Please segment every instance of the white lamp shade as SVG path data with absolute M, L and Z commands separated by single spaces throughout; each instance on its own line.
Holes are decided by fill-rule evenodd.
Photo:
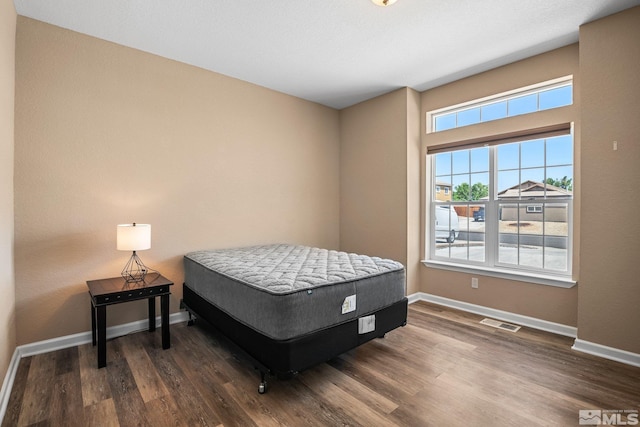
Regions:
M 131 224 L 121 224 L 117 225 L 117 250 L 130 251 L 146 250 L 151 247 L 151 228 L 150 224 L 140 224 L 135 223 Z

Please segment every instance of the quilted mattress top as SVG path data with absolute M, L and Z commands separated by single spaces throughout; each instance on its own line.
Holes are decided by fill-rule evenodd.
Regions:
M 191 260 L 219 273 L 252 286 L 274 294 L 283 294 L 375 276 L 404 268 L 401 263 L 392 260 L 331 250 L 283 244 L 274 244 L 239 248 L 191 252 L 185 256 Z

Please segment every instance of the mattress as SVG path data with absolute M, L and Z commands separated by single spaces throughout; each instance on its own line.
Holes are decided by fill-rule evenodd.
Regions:
M 404 265 L 391 260 L 311 247 L 280 244 L 228 249 L 192 252 L 184 256 L 185 281 L 191 290 L 236 320 L 275 340 L 286 340 L 315 332 L 355 319 L 361 318 L 402 300 L 406 290 Z

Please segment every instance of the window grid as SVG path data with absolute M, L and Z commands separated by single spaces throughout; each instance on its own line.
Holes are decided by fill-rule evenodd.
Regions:
M 467 212 L 460 220 L 460 231 L 465 230 L 470 237 L 471 224 L 476 220 L 469 215 L 472 210 L 483 209 L 484 232 L 480 237 L 480 243 L 474 242 L 468 237 L 463 249 L 459 246 L 455 251 L 452 242 L 445 246 L 437 241 L 437 233 L 432 220 L 430 246 L 431 258 L 466 264 L 474 264 L 524 270 L 554 275 L 571 275 L 571 239 L 572 195 L 570 191 L 553 197 L 547 192 L 547 169 L 554 167 L 569 167 L 572 171 L 573 164 L 564 163 L 548 165 L 547 156 L 547 146 L 554 138 L 518 142 L 518 168 L 498 169 L 498 151 L 501 145 L 484 148 L 489 150 L 488 167 L 489 195 L 481 200 L 455 200 L 445 201 L 444 205 Z M 516 199 L 503 199 L 498 196 L 498 171 L 518 171 L 518 185 L 522 184 L 522 172 L 530 169 L 543 169 L 544 184 L 542 196 L 531 198 L 523 194 L 523 188 L 519 187 Z M 460 180 L 472 185 L 473 168 L 471 164 L 471 151 L 476 149 L 469 149 L 469 160 L 468 173 L 454 173 L 453 155 L 450 158 L 449 173 L 437 175 L 436 155 L 432 156 L 433 179 L 442 182 L 448 180 L 455 196 L 454 177 L 468 175 L 468 179 Z M 522 167 L 523 160 L 522 145 L 532 141 L 542 141 L 542 164 L 530 167 Z M 552 219 L 547 217 L 548 207 L 565 212 L 564 232 L 557 234 L 547 230 L 548 225 Z M 515 232 L 503 232 L 504 224 L 503 208 L 509 205 L 515 205 L 515 224 Z M 521 230 L 524 224 L 523 213 L 540 216 L 537 222 L 541 229 L 537 234 Z M 503 255 L 509 246 L 508 239 L 515 239 L 516 261 L 505 259 Z M 564 257 L 560 257 L 556 254 L 563 251 L 550 246 L 552 241 L 564 241 Z M 530 254 L 531 242 L 538 242 L 540 254 L 534 257 Z M 431 218 L 435 218 L 437 206 L 444 202 L 432 199 Z M 571 139 L 571 159 L 573 148 L 572 135 L 568 135 Z
M 572 83 L 572 79 L 564 78 L 560 82 L 544 83 L 533 89 L 529 88 L 514 92 L 507 95 L 498 95 L 487 100 L 481 101 L 472 101 L 462 106 L 447 109 L 430 113 L 431 119 L 431 126 L 432 132 L 437 132 L 500 119 L 569 105 L 573 104 Z M 559 102 L 548 107 L 541 104 L 541 97 L 545 96 L 554 91 L 558 91 L 564 89 L 569 91 L 564 95 Z M 534 95 L 536 99 L 534 109 L 526 110 L 514 110 L 513 102 L 526 98 Z M 483 117 L 483 109 L 485 112 L 488 108 L 497 106 L 502 103 L 505 103 L 505 114 L 498 117 Z M 468 122 L 461 122 L 460 115 L 468 114 L 478 109 L 478 120 L 472 120 Z

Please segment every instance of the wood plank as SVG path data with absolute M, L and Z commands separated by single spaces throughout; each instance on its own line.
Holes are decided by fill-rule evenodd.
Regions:
M 443 372 L 443 367 L 425 360 L 415 359 L 408 359 L 405 357 L 406 351 L 397 351 L 386 356 L 379 354 L 379 345 L 368 345 L 373 343 L 367 343 L 367 344 L 346 354 L 341 355 L 340 357 L 350 361 L 354 364 L 363 364 L 369 367 L 370 375 L 383 376 L 393 379 L 402 384 L 402 388 L 407 392 L 414 394 L 429 384 L 429 379 L 438 375 Z M 421 375 L 416 375 L 417 369 L 421 369 Z
M 55 375 L 57 376 L 72 372 L 78 372 L 78 362 L 79 356 L 77 347 L 71 347 L 73 348 L 62 349 L 55 352 L 56 362 L 55 371 Z
M 146 403 L 147 411 L 149 418 L 150 424 L 154 426 L 180 426 L 189 427 L 195 424 L 189 424 L 189 421 L 183 416 L 183 412 L 177 404 L 171 395 L 165 395 Z
M 381 395 L 374 389 L 366 386 L 350 377 L 343 374 L 334 368 L 326 364 L 322 364 L 316 367 L 315 372 L 321 377 L 323 381 L 329 381 L 339 388 L 365 405 L 379 413 L 388 414 L 392 412 L 398 407 L 401 402 L 395 402 Z
M 258 395 L 252 392 L 248 393 L 246 388 L 242 385 L 236 385 L 232 381 L 223 385 L 231 398 L 239 404 L 247 415 L 255 425 L 262 427 L 275 427 L 292 425 L 281 419 L 281 414 L 275 412 L 268 406 L 263 405 Z
M 62 425 L 70 427 L 76 426 L 81 427 L 88 425 L 84 418 L 84 412 L 82 396 L 80 374 L 77 362 L 72 371 L 57 375 L 54 381 L 53 393 L 50 406 L 50 420 L 52 425 Z M 60 354 L 61 357 L 67 357 L 63 354 Z
M 301 372 L 298 379 L 303 383 L 323 400 L 330 405 L 339 407 L 357 423 L 367 426 L 396 426 L 396 424 L 379 413 L 375 409 L 368 407 L 364 401 L 359 401 L 357 396 L 353 396 L 345 390 L 341 388 L 330 380 L 322 375 L 322 371 L 320 366 Z M 371 398 L 367 398 L 366 401 L 371 401 Z
M 111 399 L 111 387 L 109 387 L 109 382 L 106 369 L 96 369 L 96 349 L 90 344 L 85 344 L 78 347 L 78 362 L 80 369 L 80 382 L 82 385 L 82 401 L 84 406 L 89 406 L 100 402 L 107 399 Z
M 386 375 L 370 365 L 362 362 L 348 353 L 329 361 L 328 364 L 345 375 L 347 375 L 367 387 L 377 390 L 378 393 L 397 402 L 401 402 L 421 390 L 423 386 L 414 381 L 406 382 L 400 378 Z
M 139 339 L 140 336 L 150 335 L 141 333 L 135 336 L 131 335 L 123 338 L 121 343 L 124 354 L 135 380 L 138 391 L 145 403 L 152 401 L 169 394 L 146 350 L 144 340 Z
M 354 426 L 363 425 L 352 418 L 340 404 L 323 399 L 313 390 L 307 386 L 301 381 L 299 376 L 286 381 L 276 381 L 267 395 L 274 392 L 274 388 L 277 388 L 278 395 L 289 414 L 302 422 L 292 425 L 327 426 Z
M 85 420 L 87 426 L 116 427 L 120 427 L 117 411 L 113 399 L 109 398 L 87 406 L 84 408 Z
M 223 383 L 213 380 L 209 364 L 205 364 L 198 366 L 192 365 L 190 359 L 181 354 L 176 354 L 174 359 L 181 368 L 185 376 L 193 387 L 199 398 L 206 402 L 207 408 L 211 410 L 220 423 L 227 425 L 237 423 L 241 425 L 256 426 L 247 414 L 229 394 L 225 388 Z
M 27 357 L 20 360 L 16 373 L 16 374 L 4 417 L 2 421 L 2 427 L 9 427 L 18 425 L 20 414 L 24 399 L 24 395 L 27 383 L 32 357 Z
M 320 414 L 309 409 L 309 402 L 315 398 L 308 388 L 301 386 L 297 380 L 281 380 L 271 377 L 267 377 L 267 394 L 261 394 L 257 393 L 260 377 L 258 371 L 252 368 L 245 361 L 235 357 L 229 357 L 226 359 L 228 369 L 233 373 L 233 380 L 225 385 L 234 399 L 238 400 L 243 408 L 250 408 L 250 410 L 245 410 L 255 423 L 261 426 L 267 423 L 274 425 L 295 426 L 322 426 L 327 425 L 326 418 Z M 292 384 L 300 385 L 296 398 L 292 400 L 290 388 Z
M 146 408 L 138 389 L 134 378 L 126 359 L 123 358 L 112 361 L 105 369 L 109 372 L 107 376 L 112 394 L 113 401 L 118 415 L 118 420 L 121 426 L 149 426 Z
M 49 354 L 39 354 L 32 357 L 30 369 L 27 378 L 27 384 L 24 394 L 24 398 L 18 423 L 20 425 L 28 425 L 49 419 L 50 408 L 50 404 L 54 391 L 55 361 L 55 355 Z
M 164 350 L 153 350 L 150 354 L 161 377 L 165 385 L 176 403 L 177 407 L 181 409 L 181 417 L 188 425 L 199 426 L 208 426 L 221 424 L 220 418 L 211 407 L 208 402 L 199 392 L 182 369 L 179 363 L 175 361 L 177 354 L 171 354 L 174 349 L 170 351 Z
M 79 363 L 80 375 L 82 390 L 83 405 L 88 406 L 96 404 L 104 400 L 111 399 L 111 391 L 107 377 L 108 373 L 107 369 L 97 369 L 96 354 L 95 348 L 90 343 L 84 345 L 78 346 Z

